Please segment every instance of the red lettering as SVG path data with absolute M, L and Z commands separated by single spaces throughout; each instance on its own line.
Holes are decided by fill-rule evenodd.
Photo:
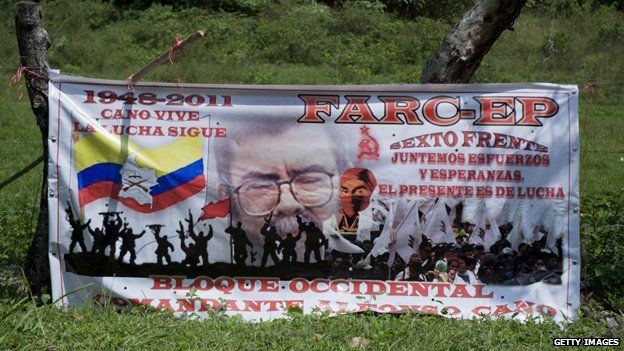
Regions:
M 309 288 L 309 283 L 306 279 L 300 278 L 295 278 L 289 282 L 289 290 L 296 293 L 301 293 L 306 292 Z M 279 288 L 277 284 L 276 286 Z
M 187 311 L 194 312 L 195 310 L 195 300 L 193 299 L 177 299 L 178 307 L 177 312 L 183 312 Z
M 462 284 L 458 284 L 454 286 L 454 289 L 451 294 L 450 297 L 463 298 L 471 297 L 467 290 L 465 285 Z
M 489 316 L 491 313 L 491 308 L 488 306 L 478 306 L 473 309 L 472 308 L 472 313 L 476 315 L 482 315 Z
M 174 310 L 170 303 L 169 299 L 159 299 L 159 303 L 158 304 L 155 308 L 161 310 L 165 309 L 171 312 L 174 312 Z
M 273 278 L 261 278 L 260 281 L 260 287 L 258 291 L 261 292 L 279 292 L 279 279 Z
M 297 121 L 300 123 L 322 123 L 326 122 L 319 116 L 320 112 L 327 116 L 331 116 L 331 107 L 338 108 L 339 106 L 339 95 L 324 95 L 320 96 L 310 95 L 299 95 L 298 97 L 304 101 L 304 113 Z
M 403 121 L 399 117 L 404 118 L 405 122 L 408 124 L 422 125 L 423 123 L 418 117 L 416 110 L 420 107 L 420 103 L 418 99 L 411 97 L 387 96 L 379 96 L 379 100 L 384 101 L 384 115 L 380 122 L 386 124 L 403 124 Z
M 218 300 L 214 299 L 206 299 L 202 298 L 200 301 L 200 306 L 199 311 L 205 312 L 206 311 L 212 310 L 214 311 L 218 310 L 220 306 L 220 302 Z
M 554 116 L 558 111 L 559 106 L 553 99 L 542 97 L 518 97 L 517 100 L 522 104 L 524 113 L 523 114 L 523 118 L 518 121 L 517 125 L 526 126 L 540 126 L 544 125 L 537 118 L 546 118 Z
M 424 103 L 422 112 L 424 117 L 430 122 L 436 125 L 441 126 L 449 126 L 455 124 L 459 120 L 460 116 L 460 99 L 446 96 L 438 96 L 440 97 L 435 97 L 429 100 Z M 442 104 L 450 104 L 456 109 L 455 114 L 449 117 L 443 117 L 439 116 L 438 111 L 438 107 Z
M 480 118 L 473 123 L 476 125 L 514 125 L 515 120 L 514 99 L 513 97 L 475 97 L 474 99 L 480 103 L 481 109 Z M 511 109 L 509 113 L 507 111 L 507 106 Z
M 486 294 L 483 293 L 483 289 L 487 286 L 483 285 L 475 285 L 474 284 L 475 292 L 474 298 L 493 298 L 494 295 L 493 292 Z
M 167 290 L 172 289 L 171 278 L 166 276 L 149 276 L 151 277 L 153 281 L 153 285 L 151 289 L 156 290 Z
M 389 287 L 389 290 L 388 295 L 391 296 L 407 296 L 408 294 L 408 285 L 406 282 L 402 282 L 388 281 L 387 283 Z
M 330 288 L 329 284 L 327 279 L 315 279 L 311 282 L 310 287 L 311 292 L 320 293 L 328 292 Z
M 347 104 L 341 115 L 336 119 L 335 123 L 356 123 L 369 124 L 380 123 L 374 116 L 367 103 L 371 96 L 345 96 Z
M 338 279 L 336 280 L 335 280 L 330 283 L 330 287 L 331 291 L 339 293 L 347 293 L 349 290 L 349 282 L 346 280 L 342 279 Z

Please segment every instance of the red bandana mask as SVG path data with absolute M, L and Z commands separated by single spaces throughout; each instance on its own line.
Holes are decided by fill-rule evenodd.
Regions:
M 340 199 L 342 206 L 341 213 L 352 216 L 365 209 L 369 206 L 371 194 L 372 194 L 376 185 L 376 180 L 373 174 L 369 170 L 361 168 L 351 168 L 344 173 L 340 179 Z

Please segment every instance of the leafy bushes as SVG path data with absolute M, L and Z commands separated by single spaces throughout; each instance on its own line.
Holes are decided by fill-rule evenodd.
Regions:
M 581 238 L 582 270 L 585 283 L 589 283 L 591 289 L 605 299 L 612 307 L 624 308 L 624 192 L 619 192 L 584 198 L 581 220 Z

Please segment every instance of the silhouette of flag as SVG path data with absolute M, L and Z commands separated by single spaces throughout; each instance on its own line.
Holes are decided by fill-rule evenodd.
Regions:
M 202 210 L 202 214 L 199 220 L 205 220 L 215 218 L 222 218 L 227 216 L 230 212 L 230 206 L 231 202 L 229 197 L 222 200 L 212 203 L 205 205 Z

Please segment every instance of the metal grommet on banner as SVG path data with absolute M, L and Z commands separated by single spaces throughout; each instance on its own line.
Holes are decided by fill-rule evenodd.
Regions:
M 577 265 L 578 263 L 578 261 L 577 260 L 573 260 L 572 263 L 573 265 Z
M 572 90 L 572 94 L 575 95 L 577 94 L 577 90 Z
M 574 213 L 578 213 L 579 212 L 579 208 L 577 207 L 576 206 L 573 210 Z
M 50 137 L 50 141 L 53 143 L 57 142 L 56 141 L 56 138 L 54 137 Z
M 55 193 L 54 192 L 50 192 L 49 195 L 50 199 L 51 198 L 55 197 Z
M 578 148 L 577 147 L 573 147 L 572 150 L 574 152 L 578 151 Z

